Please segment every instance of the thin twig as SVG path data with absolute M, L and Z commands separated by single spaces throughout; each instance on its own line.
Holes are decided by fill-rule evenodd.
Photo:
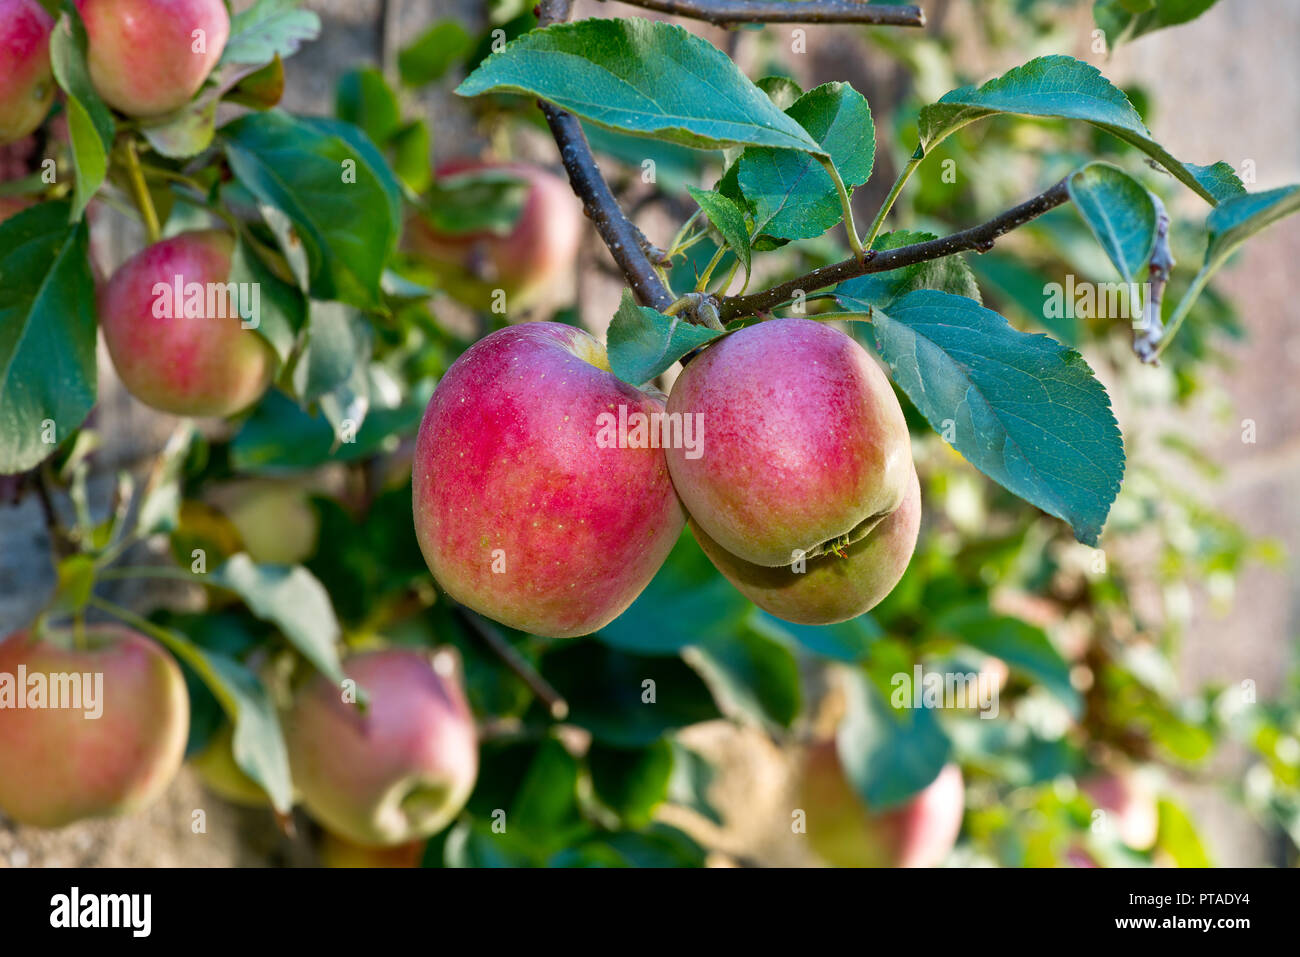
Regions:
M 455 612 L 489 647 L 506 665 L 517 676 L 544 702 L 553 718 L 563 720 L 569 714 L 569 706 L 562 696 L 516 650 L 493 625 L 475 612 L 462 605 L 455 605 Z
M 783 0 L 622 0 L 628 4 L 652 11 L 699 20 L 718 25 L 738 23 L 849 23 L 894 26 L 924 27 L 926 23 L 925 13 L 918 6 L 869 4 L 866 0 L 805 0 L 798 2 Z
M 887 271 L 948 256 L 958 252 L 974 249 L 984 253 L 992 248 L 997 238 L 1069 200 L 1067 181 L 1063 179 L 1041 194 L 979 226 L 941 238 L 888 250 L 868 251 L 865 259 L 852 258 L 817 269 L 765 291 L 745 296 L 728 297 L 721 300 L 721 321 L 726 322 L 770 310 L 791 300 L 801 291 L 807 294 L 862 275 Z
M 1151 363 L 1156 361 L 1165 332 L 1161 317 L 1163 294 L 1175 262 L 1168 239 L 1170 219 L 1162 201 L 1153 195 L 1152 199 L 1156 205 L 1156 236 L 1148 266 L 1148 292 L 1141 321 L 1134 329 L 1133 350 L 1142 362 Z

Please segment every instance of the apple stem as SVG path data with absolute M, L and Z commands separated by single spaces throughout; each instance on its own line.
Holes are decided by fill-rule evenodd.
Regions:
M 555 720 L 563 720 L 569 715 L 569 706 L 562 696 L 518 652 L 491 623 L 463 605 L 455 604 L 454 611 L 465 623 L 503 662 L 516 676 L 520 678 L 547 707 L 548 711 Z
M 160 240 L 162 232 L 160 222 L 146 183 L 134 138 L 126 138 L 123 151 L 127 173 L 130 180 L 135 201 L 143 220 L 148 241 L 152 245 Z

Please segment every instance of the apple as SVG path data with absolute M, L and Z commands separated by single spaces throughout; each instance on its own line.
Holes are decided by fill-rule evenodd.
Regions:
M 319 850 L 322 865 L 331 868 L 416 868 L 420 866 L 425 848 L 426 841 L 417 841 L 380 848 L 360 846 L 325 830 Z
M 673 483 L 691 519 L 717 547 L 750 564 L 777 567 L 844 551 L 867 536 L 902 505 L 913 478 L 909 436 L 903 414 L 885 375 L 859 344 L 840 331 L 813 320 L 792 318 L 765 321 L 725 336 L 688 363 L 676 381 L 667 404 L 668 412 L 702 416 L 706 438 L 702 454 L 692 458 L 684 448 L 669 448 L 666 454 Z M 900 530 L 896 558 L 905 562 L 909 535 Z M 898 576 L 892 568 L 880 580 Z
M 407 222 L 406 249 L 431 266 L 452 297 L 483 311 L 492 308 L 495 289 L 505 292 L 506 307 L 512 314 L 535 304 L 558 281 L 571 272 L 577 256 L 583 225 L 582 207 L 565 180 L 542 167 L 521 163 L 494 163 L 459 158 L 440 165 L 434 173 L 439 180 L 477 172 L 498 170 L 518 177 L 527 183 L 527 193 L 518 219 L 509 233 L 502 235 L 486 231 L 450 234 L 439 230 L 425 217 L 415 215 Z
M 344 663 L 344 671 L 369 698 L 365 708 L 344 699 L 344 692 L 321 675 L 315 676 L 297 695 L 285 725 L 294 783 L 308 812 L 326 828 L 353 843 L 371 847 L 389 847 L 428 837 L 444 828 L 466 804 L 476 779 L 478 760 L 476 729 L 449 651 L 430 654 L 395 648 L 352 655 Z
M 190 763 L 206 787 L 218 796 L 231 803 L 249 807 L 271 807 L 271 801 L 266 792 L 239 767 L 233 756 L 233 728 L 226 723 L 199 753 L 190 759 Z
M 213 498 L 238 532 L 245 550 L 255 562 L 275 564 L 299 564 L 315 553 L 319 535 L 320 518 L 310 500 L 310 492 L 298 481 L 277 481 L 266 478 L 230 484 L 214 493 Z
M 918 536 L 921 514 L 920 482 L 913 470 L 903 502 L 863 537 L 845 547 L 842 554 L 831 552 L 795 565 L 771 567 L 746 561 L 721 548 L 692 517 L 690 526 L 704 552 L 727 580 L 752 602 L 777 617 L 799 624 L 824 625 L 851 619 L 874 607 L 895 587 L 909 563 Z
M 230 274 L 233 239 L 221 231 L 186 232 L 147 247 L 122 265 L 100 292 L 99 309 L 104 338 L 115 368 L 126 389 L 145 404 L 173 414 L 189 416 L 226 416 L 243 410 L 266 392 L 277 362 L 271 347 L 255 329 L 245 327 L 232 296 L 224 294 Z M 179 283 L 182 295 L 174 294 Z
M 964 808 L 964 788 L 960 768 L 951 764 L 944 767 L 934 781 L 902 805 L 874 813 L 864 805 L 843 772 L 833 738 L 815 743 L 808 751 L 803 764 L 799 798 L 807 816 L 807 835 L 814 850 L 825 862 L 838 867 L 932 867 L 940 864 L 953 848 L 960 830 Z
M 628 422 L 654 423 L 663 411 L 661 399 L 623 383 L 610 372 L 604 347 L 585 331 L 558 323 L 532 322 L 500 330 L 479 341 L 455 361 L 432 395 L 418 434 L 413 467 L 413 501 L 416 535 L 433 576 L 454 599 L 512 628 L 550 637 L 572 637 L 592 633 L 618 616 L 650 582 L 677 540 L 685 521 L 660 447 L 622 447 L 608 421 L 626 412 Z M 625 445 L 641 444 L 630 428 Z
M 1137 852 L 1148 850 L 1156 843 L 1158 831 L 1158 811 L 1156 794 L 1143 778 L 1128 770 L 1121 771 L 1105 770 L 1080 781 L 1080 788 L 1089 798 L 1097 809 L 1105 812 L 1104 825 L 1126 845 Z
M 55 21 L 36 0 L 0 0 L 0 144 L 12 142 L 30 134 L 38 127 L 49 111 L 55 95 L 55 88 L 49 51 L 49 40 Z
M 101 98 L 113 108 L 131 116 L 152 117 L 177 111 L 194 97 L 220 59 L 230 33 L 230 19 L 223 0 L 75 0 L 88 36 L 87 62 L 91 81 Z
M 136 632 L 115 625 L 87 625 L 81 647 L 71 631 L 49 630 L 40 639 L 22 630 L 0 642 L 0 809 L 17 823 L 49 828 L 60 827 L 80 819 L 136 812 L 157 799 L 168 786 L 183 761 L 189 722 L 189 700 L 184 680 L 176 662 L 156 644 Z M 83 693 L 76 707 L 67 707 L 70 698 L 61 695 L 60 708 L 53 708 L 56 685 L 66 690 L 77 688 Z M 41 707 L 32 696 L 38 684 L 47 688 Z M 68 680 L 73 676 L 83 676 L 74 686 Z

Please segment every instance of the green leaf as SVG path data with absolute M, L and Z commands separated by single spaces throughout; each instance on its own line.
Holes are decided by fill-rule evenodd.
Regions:
M 515 794 L 506 819 L 507 830 L 516 828 L 524 833 L 530 843 L 543 853 L 563 846 L 587 827 L 580 816 L 577 798 L 579 764 L 560 742 L 552 738 L 546 738 L 539 745 L 531 764 Z
M 1108 45 L 1113 49 L 1122 40 L 1132 40 L 1155 30 L 1191 21 L 1212 7 L 1218 0 L 1131 0 L 1096 0 L 1093 9 L 1094 21 L 1105 32 Z
M 901 804 L 933 782 L 949 759 L 951 746 L 931 708 L 893 708 L 865 672 L 855 668 L 844 672 L 845 714 L 836 732 L 836 745 L 840 763 L 849 782 L 868 807 L 880 811 Z
M 569 723 L 588 730 L 596 740 L 615 747 L 643 747 L 677 728 L 722 717 L 705 684 L 690 667 L 677 658 L 636 656 L 620 652 L 591 639 L 574 639 L 544 654 L 539 669 L 570 705 Z
M 1002 317 L 966 298 L 922 289 L 906 295 L 892 305 L 888 313 L 876 310 L 871 314 L 877 347 L 896 380 L 934 429 L 947 438 L 972 464 L 1021 498 L 1070 523 L 1078 540 L 1094 546 L 1120 485 L 1124 466 L 1123 443 L 1105 390 L 1079 354 L 1045 336 L 1025 334 L 1013 329 Z
M 233 254 L 229 283 L 247 283 L 258 291 L 259 299 L 258 322 L 255 328 L 271 346 L 282 363 L 287 362 L 294 350 L 299 332 L 304 324 L 306 316 L 306 301 L 298 288 L 280 279 L 255 253 L 241 235 L 237 240 Z
M 1204 268 L 1213 270 L 1221 266 L 1246 239 L 1285 217 L 1300 211 L 1300 185 L 1290 185 L 1267 191 L 1242 195 L 1224 202 L 1209 214 L 1206 223 L 1209 236 Z
M 696 868 L 705 866 L 707 852 L 686 833 L 661 822 L 656 822 L 643 831 L 624 831 L 615 833 L 565 849 L 550 860 L 547 866 L 565 868 L 610 867 L 661 868 Z
M 191 668 L 214 695 L 233 725 L 232 751 L 236 764 L 265 791 L 278 811 L 288 814 L 294 801 L 287 749 L 273 701 L 259 678 L 240 663 L 220 653 L 201 648 L 188 638 L 170 629 L 161 627 L 124 609 L 115 609 L 115 613 L 127 623 L 160 642 L 179 659 Z
M 174 159 L 188 159 L 208 148 L 214 138 L 217 102 L 213 100 L 205 103 L 196 103 L 159 123 L 141 123 L 141 132 L 154 150 L 164 156 Z
M 783 621 L 760 610 L 759 614 L 769 627 L 776 628 L 789 635 L 792 640 L 821 656 L 848 663 L 862 661 L 868 657 L 872 647 L 884 634 L 880 626 L 870 615 L 865 613 L 847 621 L 827 626 L 802 625 Z
M 1043 630 L 1013 617 L 994 614 L 983 605 L 968 605 L 950 609 L 939 616 L 933 623 L 934 632 L 949 636 L 986 654 L 1000 659 L 1009 666 L 1042 685 L 1065 704 L 1074 716 L 1080 715 L 1082 702 L 1069 677 L 1070 666 L 1062 657 Z
M 803 95 L 803 91 L 797 82 L 790 77 L 779 75 L 770 75 L 756 80 L 756 85 L 783 111 L 787 110 Z
M 1208 868 L 1214 866 L 1201 841 L 1191 818 L 1183 808 L 1168 799 L 1160 798 L 1157 805 L 1158 816 L 1157 847 L 1169 855 L 1177 868 Z
M 487 232 L 502 236 L 509 235 L 516 227 L 529 194 L 530 184 L 521 175 L 507 168 L 473 169 L 438 177 L 432 185 L 421 207 L 421 212 L 437 232 L 446 235 L 469 235 Z
M 75 172 L 74 199 L 70 211 L 72 220 L 80 219 L 91 198 L 104 182 L 108 168 L 108 159 L 116 133 L 113 117 L 94 89 L 86 63 L 87 36 L 80 15 L 64 12 L 50 37 L 50 57 L 54 76 L 65 93 L 69 135 Z
M 920 289 L 932 289 L 980 301 L 980 290 L 969 265 L 962 255 L 953 255 L 939 259 L 919 263 L 880 273 L 869 274 L 841 283 L 835 290 L 836 299 L 847 309 L 866 312 L 872 307 L 887 308 L 891 303 L 909 292 Z M 871 248 L 877 251 L 889 250 L 935 239 L 931 233 L 900 230 L 878 236 Z
M 182 497 L 181 480 L 186 461 L 192 450 L 197 433 L 191 423 L 177 428 L 169 438 L 152 469 L 148 483 L 142 492 L 136 518 L 135 530 L 138 535 L 145 537 L 164 532 L 170 533 L 178 527 L 180 506 Z
M 921 142 L 916 155 L 923 156 L 950 134 L 972 122 L 998 113 L 1081 120 L 1091 123 L 1141 150 L 1213 205 L 1217 198 L 1191 171 L 1155 142 L 1127 97 L 1090 64 L 1064 55 L 1038 57 L 977 88 L 967 87 L 954 90 L 920 111 L 919 124 Z
M 395 451 L 403 437 L 414 436 L 432 391 L 429 383 L 422 383 L 397 406 L 380 406 L 373 400 L 364 423 L 351 442 L 337 443 L 337 434 L 326 418 L 309 414 L 281 391 L 273 388 L 254 409 L 232 441 L 230 449 L 232 467 L 238 471 L 264 475 L 290 474 L 331 462 L 357 462 L 381 451 Z
M 597 743 L 592 746 L 587 755 L 594 791 L 603 802 L 631 827 L 643 827 L 650 823 L 655 809 L 667 799 L 674 765 L 674 748 L 668 738 L 661 738 L 644 748 L 634 749 L 611 748 Z
M 342 301 L 363 308 L 378 308 L 382 303 L 380 283 L 386 261 L 395 246 L 400 222 L 400 188 L 377 150 L 352 127 L 329 120 L 298 120 L 278 111 L 247 114 L 222 129 L 226 155 L 237 178 L 265 206 L 280 212 L 293 227 L 294 238 L 306 257 L 312 295 L 317 299 Z
M 716 825 L 722 826 L 725 821 L 709 800 L 709 790 L 716 776 L 716 770 L 710 762 L 698 753 L 674 740 L 672 744 L 673 756 L 672 772 L 668 785 L 667 801 L 692 810 Z
M 528 32 L 486 59 L 456 90 L 461 96 L 476 96 L 491 92 L 513 92 L 540 98 L 598 125 L 698 148 L 716 149 L 731 146 L 768 146 L 826 155 L 816 141 L 740 72 L 729 57 L 708 42 L 673 24 L 636 18 L 619 19 L 589 19 Z
M 687 184 L 686 189 L 699 206 L 709 221 L 719 232 L 726 243 L 736 254 L 743 266 L 748 281 L 752 264 L 752 252 L 749 239 L 749 233 L 742 210 L 730 199 L 716 192 L 702 190 Z
M 416 120 L 404 126 L 395 133 L 391 141 L 394 156 L 393 169 L 404 184 L 414 193 L 422 193 L 432 185 L 433 176 L 430 160 L 432 144 L 428 125 L 422 120 Z
M 309 338 L 305 349 L 293 371 L 293 385 L 304 405 L 312 403 L 346 383 L 359 365 L 363 370 L 370 356 L 369 326 L 355 311 L 339 303 L 313 302 L 310 308 Z
M 1232 166 L 1220 160 L 1212 165 L 1204 166 L 1193 164 L 1184 164 L 1195 178 L 1214 198 L 1217 204 L 1248 192 Z
M 630 290 L 624 290 L 622 301 L 607 330 L 609 363 L 614 374 L 627 383 L 638 386 L 658 376 L 691 351 L 724 334 L 722 329 L 712 329 L 688 322 L 680 316 L 667 316 L 652 308 L 636 305 Z
M 319 16 L 315 12 L 298 9 L 299 0 L 259 0 L 250 7 L 232 16 L 230 36 L 222 55 L 221 64 L 266 64 L 276 57 L 287 58 L 296 53 L 303 42 L 313 41 L 318 37 L 321 27 Z
M 384 144 L 395 134 L 401 123 L 401 113 L 395 92 L 390 88 L 381 71 L 372 67 L 350 70 L 340 79 L 336 90 L 335 111 L 338 118 L 359 128 L 376 144 Z
M 744 625 L 729 634 L 711 636 L 683 649 L 682 656 L 703 678 L 724 714 L 773 730 L 789 727 L 799 713 L 801 698 L 798 668 L 793 654 L 778 638 L 785 637 L 781 629 L 769 625 L 754 612 Z
M 82 424 L 95 402 L 97 386 L 95 281 L 89 264 L 88 231 L 84 222 L 70 223 L 70 203 L 40 203 L 0 223 L 0 475 L 26 471 L 45 459 Z
M 258 565 L 243 553 L 232 557 L 209 576 L 208 583 L 235 592 L 257 618 L 273 623 L 295 647 L 323 674 L 336 684 L 344 679 L 336 645 L 341 633 L 328 594 L 315 577 L 302 566 Z
M 719 635 L 734 634 L 742 625 L 754 607 L 720 575 L 689 532 L 685 531 L 662 567 L 650 584 L 624 613 L 600 631 L 599 640 L 622 651 L 648 655 L 675 654 L 688 645 Z
M 1151 194 L 1137 181 L 1116 167 L 1103 163 L 1091 163 L 1071 175 L 1066 184 L 1075 207 L 1126 283 L 1134 283 L 1147 265 L 1156 241 L 1157 209 Z
M 419 87 L 435 81 L 442 77 L 454 63 L 464 58 L 473 47 L 473 39 L 461 24 L 453 19 L 444 19 L 435 23 L 414 42 L 399 52 L 398 66 L 402 84 L 414 87 Z
M 819 160 L 805 153 L 787 150 L 750 147 L 738 160 L 738 184 L 745 198 L 754 208 L 755 232 L 787 239 L 803 239 L 816 237 L 843 220 L 843 209 L 836 184 Z M 787 111 L 787 115 L 802 126 L 827 153 L 847 188 L 867 182 L 874 164 L 874 126 L 867 100 L 846 83 L 834 82 L 817 87 L 800 97 Z

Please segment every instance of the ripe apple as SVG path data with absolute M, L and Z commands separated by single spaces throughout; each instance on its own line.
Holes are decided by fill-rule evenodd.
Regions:
M 355 844 L 388 847 L 427 837 L 443 829 L 465 805 L 476 781 L 478 760 L 476 730 L 464 693 L 455 677 L 454 659 L 450 653 L 424 654 L 412 650 L 391 649 L 351 655 L 344 663 L 345 673 L 370 697 L 364 710 L 343 698 L 343 691 L 319 674 L 299 692 L 286 722 L 286 733 L 294 782 L 309 813 L 325 827 Z
M 55 94 L 49 50 L 49 38 L 55 22 L 36 0 L 0 0 L 0 144 L 15 141 L 33 132 L 47 115 Z
M 691 528 L 704 552 L 733 586 L 758 606 L 781 619 L 801 624 L 822 625 L 851 619 L 875 606 L 895 587 L 909 563 L 916 542 L 921 516 L 920 486 L 914 469 L 903 502 L 864 536 L 843 549 L 843 555 L 832 552 L 806 561 L 799 572 L 800 566 L 771 567 L 748 562 L 721 548 L 692 517 Z
M 319 850 L 322 865 L 331 868 L 416 868 L 420 866 L 426 843 L 422 840 L 380 848 L 361 846 L 325 830 Z
M 506 308 L 513 314 L 532 305 L 571 270 L 577 255 L 583 223 L 581 206 L 567 182 L 544 168 L 522 163 L 492 163 L 459 158 L 439 166 L 435 175 L 439 180 L 482 171 L 500 170 L 518 177 L 527 183 L 527 193 L 518 219 L 510 232 L 502 235 L 487 231 L 451 234 L 438 230 L 427 218 L 415 215 L 408 222 L 406 247 L 433 268 L 451 296 L 480 310 L 490 310 L 495 289 L 505 292 Z
M 802 554 L 809 560 L 844 550 L 864 538 L 902 504 L 913 476 L 909 437 L 903 414 L 885 375 L 859 344 L 838 330 L 810 319 L 767 320 L 722 338 L 690 362 L 675 382 L 666 407 L 670 413 L 702 415 L 706 438 L 703 454 L 691 459 L 683 448 L 669 448 L 666 454 L 674 485 L 692 519 L 718 547 L 748 563 L 772 567 L 791 565 Z M 910 551 L 909 535 L 899 532 L 899 551 Z
M 238 766 L 233 755 L 233 728 L 226 723 L 202 750 L 190 760 L 190 764 L 198 773 L 204 785 L 218 796 L 231 803 L 249 807 L 271 807 L 270 798 L 263 789 Z
M 611 374 L 603 345 L 583 330 L 555 323 L 533 322 L 500 330 L 479 341 L 453 363 L 429 402 L 418 434 L 413 470 L 415 533 L 434 577 L 453 598 L 510 627 L 549 637 L 574 637 L 598 630 L 626 609 L 660 568 L 683 528 L 684 518 L 660 447 L 626 447 L 602 440 L 605 419 L 627 411 L 628 421 L 654 422 L 663 409 L 661 400 L 624 383 Z M 626 446 L 640 441 L 629 429 Z
M 1135 851 L 1149 850 L 1156 842 L 1158 831 L 1158 811 L 1156 794 L 1138 774 L 1128 771 L 1105 770 L 1080 781 L 1080 787 L 1096 807 L 1106 813 L 1105 824 L 1122 842 Z
M 901 806 L 874 813 L 865 807 L 842 770 L 833 738 L 813 744 L 805 757 L 800 785 L 800 803 L 806 814 L 808 839 L 816 853 L 826 862 L 836 867 L 932 867 L 940 864 L 954 846 L 960 830 L 964 807 L 964 787 L 959 767 L 947 764 L 932 783 Z
M 232 298 L 224 293 L 230 275 L 233 238 L 220 231 L 187 232 L 147 247 L 126 262 L 100 291 L 99 311 L 104 338 L 115 367 L 125 387 L 139 400 L 159 410 L 187 416 L 226 416 L 245 409 L 267 390 L 277 361 L 271 347 L 255 329 L 245 327 Z M 190 291 L 200 291 L 201 299 L 190 297 Z M 179 282 L 183 295 L 174 295 Z
M 223 0 L 75 0 L 88 34 L 87 59 L 91 81 L 102 99 L 111 107 L 131 116 L 150 117 L 171 113 L 186 104 L 198 91 L 220 59 L 230 34 L 230 20 Z
M 23 631 L 11 635 L 0 644 L 0 809 L 18 823 L 53 828 L 84 818 L 132 813 L 155 801 L 167 787 L 182 763 L 188 733 L 189 701 L 182 673 L 173 659 L 149 639 L 118 625 L 86 626 L 84 647 L 78 647 L 71 631 L 49 631 L 39 639 Z M 80 688 L 82 695 L 77 707 L 53 708 L 55 685 Z M 33 707 L 34 675 L 48 688 L 43 707 Z M 83 676 L 75 687 L 57 676 Z M 28 706 L 19 708 L 17 694 Z

